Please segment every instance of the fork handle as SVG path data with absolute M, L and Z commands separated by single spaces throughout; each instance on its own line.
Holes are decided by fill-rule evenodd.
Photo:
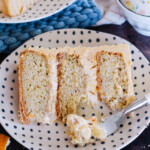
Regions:
M 123 115 L 125 115 L 138 109 L 143 107 L 144 106 L 148 105 L 149 103 L 150 105 L 150 93 L 147 94 L 143 97 L 138 100 L 129 106 L 124 110 Z

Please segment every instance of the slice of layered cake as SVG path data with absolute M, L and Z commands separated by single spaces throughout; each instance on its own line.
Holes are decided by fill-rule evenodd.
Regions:
M 40 0 L 0 0 L 0 11 L 1 11 L 6 15 L 12 17 L 19 15 L 23 13 L 30 8 L 36 3 Z
M 35 121 L 52 124 L 51 123 L 55 120 L 56 120 L 55 106 L 57 93 L 57 68 L 55 60 L 55 57 L 53 56 L 49 53 L 49 49 L 27 48 L 27 49 L 20 53 L 20 61 L 18 66 L 19 72 L 18 70 L 19 76 L 19 95 L 20 117 L 20 121 L 25 124 Z
M 63 48 L 49 50 L 33 48 L 29 48 L 21 53 L 20 57 L 19 68 L 19 85 L 20 111 L 21 121 L 24 123 L 28 123 L 35 120 L 39 122 L 50 123 L 57 118 L 66 123 L 67 115 L 70 114 L 78 114 L 78 109 L 80 105 L 86 103 L 90 106 L 94 106 L 101 101 L 105 103 L 113 110 L 118 109 L 122 109 L 126 107 L 133 102 L 134 98 L 133 84 L 131 78 L 131 58 L 129 48 L 129 46 L 125 44 L 121 44 L 112 46 L 88 47 L 81 47 L 71 48 L 67 47 Z

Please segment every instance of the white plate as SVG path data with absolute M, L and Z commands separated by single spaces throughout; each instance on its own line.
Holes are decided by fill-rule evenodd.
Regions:
M 14 138 L 23 145 L 28 148 L 38 150 L 42 149 L 43 150 L 53 149 L 54 150 L 59 149 L 63 150 L 70 149 L 76 149 L 77 146 L 73 146 L 70 141 L 65 134 L 66 127 L 59 122 L 52 125 L 44 125 L 37 123 L 30 125 L 22 125 L 18 120 L 18 89 L 17 70 L 18 56 L 21 51 L 28 46 L 32 46 L 53 47 L 62 47 L 67 45 L 72 46 L 91 46 L 109 45 L 121 43 L 127 43 L 130 45 L 133 65 L 132 66 L 132 76 L 136 98 L 138 98 L 147 93 L 150 92 L 150 85 L 149 87 L 150 79 L 150 67 L 149 63 L 143 55 L 137 48 L 127 41 L 117 36 L 105 33 L 86 30 L 76 29 L 65 29 L 63 30 L 58 30 L 42 34 L 33 38 L 24 44 L 16 50 L 9 56 L 5 59 L 1 65 L 0 74 L 0 120 L 3 126 L 8 132 Z M 103 150 L 108 149 L 108 150 L 119 149 L 125 146 L 134 140 L 145 129 L 148 124 L 150 120 L 150 106 L 147 106 L 135 112 L 135 117 L 133 118 L 126 117 L 123 123 L 117 132 L 113 135 L 109 136 L 105 142 L 96 141 L 96 144 L 90 144 L 86 145 L 86 150 L 92 150 L 99 149 Z M 111 111 L 103 105 L 103 107 L 99 107 L 99 111 L 107 116 L 111 114 Z M 78 147 L 78 149 L 83 150 L 85 149 L 85 147 Z
M 52 15 L 60 11 L 68 6 L 74 2 L 76 1 L 74 0 L 40 0 L 39 2 L 35 4 L 32 8 L 28 10 L 24 13 L 18 16 L 14 17 L 9 17 L 5 15 L 2 13 L 0 13 L 0 23 L 22 23 L 26 22 L 35 21 Z

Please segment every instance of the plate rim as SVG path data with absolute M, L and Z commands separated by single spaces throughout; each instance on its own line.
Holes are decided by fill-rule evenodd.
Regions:
M 44 15 L 40 17 L 28 19 L 29 20 L 22 20 L 14 21 L 12 20 L 11 22 L 7 21 L 2 21 L 0 16 L 0 23 L 11 24 L 13 24 L 18 23 L 16 24 L 24 23 L 28 23 L 33 21 L 37 21 L 51 16 L 55 14 L 60 12 L 72 4 L 76 1 L 78 0 L 70 0 L 70 2 L 68 3 L 69 4 L 62 7 L 58 10 L 55 10 L 54 12 L 47 14 Z M 12 18 L 14 17 L 10 17 L 6 16 L 8 18 Z M 29 10 L 28 10 L 26 11 L 31 11 Z
M 0 67 L 0 69 L 2 65 L 5 60 L 12 55 L 18 50 L 21 48 L 19 47 L 21 47 L 29 41 L 33 39 L 32 38 L 40 37 L 41 35 L 48 34 L 53 32 L 62 31 L 64 30 L 65 31 L 69 30 L 72 31 L 70 30 L 74 31 L 76 30 L 81 31 L 86 30 L 84 31 L 89 31 L 94 32 L 98 34 L 107 34 L 109 37 L 109 35 L 114 36 L 121 39 L 125 41 L 129 44 L 135 47 L 141 54 L 142 56 L 143 54 L 143 58 L 149 63 L 149 61 L 139 49 L 140 48 L 138 48 L 133 44 L 129 41 L 125 39 L 114 34 L 109 33 L 100 31 L 98 31 L 91 29 L 74 28 L 73 28 L 68 28 L 70 29 L 59 29 L 51 31 L 50 31 L 43 33 L 31 38 L 24 43 L 16 49 L 10 54 L 1 62 Z M 140 129 L 138 135 L 133 136 L 129 141 L 124 144 L 116 148 L 116 150 L 119 150 L 125 147 L 135 140 L 136 138 L 140 136 L 142 132 L 146 129 L 147 125 L 150 123 L 150 119 L 146 122 L 148 123 L 141 128 Z M 6 127 L 5 129 L 5 126 L 1 120 L 1 116 L 0 119 L 0 123 L 7 132 L 12 137 L 18 142 L 25 147 L 28 148 L 25 144 L 21 142 L 21 140 L 16 139 L 14 135 L 10 132 L 9 133 Z

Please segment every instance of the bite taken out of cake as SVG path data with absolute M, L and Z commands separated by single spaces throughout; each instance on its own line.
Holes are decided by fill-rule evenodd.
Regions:
M 83 146 L 88 143 L 95 142 L 97 138 L 98 139 L 102 141 L 105 141 L 107 136 L 107 133 L 105 129 L 101 126 L 100 122 L 97 121 L 96 117 L 92 117 L 89 119 L 84 119 L 83 117 L 76 115 L 72 114 L 68 114 L 70 115 L 67 115 L 67 125 L 69 129 L 67 132 L 67 135 L 71 138 L 71 142 L 74 144 L 80 144 L 78 145 Z

